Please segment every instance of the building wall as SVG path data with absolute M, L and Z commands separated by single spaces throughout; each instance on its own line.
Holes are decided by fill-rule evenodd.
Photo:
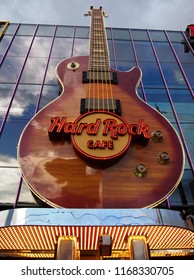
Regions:
M 55 67 L 62 59 L 89 54 L 89 27 L 83 27 L 42 25 L 10 24 L 0 43 L 0 202 L 1 208 L 22 206 L 27 204 L 36 205 L 35 201 L 20 174 L 17 161 L 17 146 L 20 135 L 24 127 L 34 114 L 59 95 L 59 90 L 55 73 Z M 193 165 L 194 159 L 194 147 L 193 143 L 194 135 L 194 106 L 193 102 L 194 92 L 194 54 L 192 49 L 189 53 L 184 53 L 184 47 L 182 43 L 186 38 L 183 31 L 144 30 L 107 28 L 107 36 L 109 47 L 111 66 L 117 70 L 126 71 L 137 65 L 143 70 L 143 78 L 138 90 L 140 97 L 162 113 L 174 126 L 182 139 L 186 155 L 186 163 L 183 178 L 180 185 L 177 189 L 161 207 L 174 208 L 186 208 L 194 206 L 194 184 L 193 179 L 194 169 Z

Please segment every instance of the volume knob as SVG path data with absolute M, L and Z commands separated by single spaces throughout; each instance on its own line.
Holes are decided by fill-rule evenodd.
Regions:
M 140 164 L 138 163 L 134 169 L 134 173 L 137 177 L 142 178 L 146 176 L 147 174 L 147 169 L 145 165 L 141 163 Z
M 167 152 L 160 152 L 158 156 L 158 160 L 160 164 L 165 165 L 169 163 L 170 159 L 170 158 Z
M 157 143 L 158 143 L 162 142 L 164 137 L 163 138 L 163 134 L 162 131 L 158 130 L 154 132 L 153 131 L 151 138 L 152 136 L 152 140 Z

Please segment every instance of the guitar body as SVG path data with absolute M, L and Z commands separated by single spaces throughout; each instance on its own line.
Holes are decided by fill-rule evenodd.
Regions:
M 71 139 L 64 141 L 51 141 L 47 133 L 51 123 L 51 119 L 57 116 L 58 118 L 66 117 L 68 122 L 74 122 L 80 115 L 80 99 L 88 97 L 88 89 L 92 85 L 82 82 L 82 74 L 88 67 L 88 57 L 77 57 L 73 59 L 79 66 L 79 68 L 74 70 L 67 68 L 72 59 L 63 60 L 57 67 L 56 71 L 61 90 L 61 95 L 35 115 L 33 119 L 26 126 L 20 138 L 18 150 L 18 160 L 25 180 L 33 193 L 45 203 L 54 207 L 77 208 L 128 208 L 153 207 L 165 200 L 176 188 L 181 178 L 183 172 L 184 158 L 183 148 L 178 136 L 171 124 L 157 111 L 140 99 L 137 94 L 136 90 L 141 79 L 141 71 L 137 66 L 128 72 L 120 72 L 116 71 L 118 83 L 110 86 L 115 99 L 119 99 L 121 104 L 122 111 L 121 116 L 128 124 L 137 124 L 138 120 L 142 120 L 149 125 L 149 132 L 150 137 L 154 131 L 162 131 L 163 137 L 162 141 L 158 143 L 154 141 L 150 138 L 147 144 L 143 144 L 139 141 L 131 141 L 129 146 L 124 154 L 119 158 L 111 163 L 100 161 L 91 161 L 84 158 L 74 149 Z M 158 156 L 162 152 L 166 152 L 169 156 L 170 161 L 166 164 L 159 163 Z M 137 163 L 142 164 L 146 167 L 146 173 L 140 173 L 138 177 L 135 170 Z M 99 88 L 103 86 L 102 83 L 92 83 L 93 87 Z

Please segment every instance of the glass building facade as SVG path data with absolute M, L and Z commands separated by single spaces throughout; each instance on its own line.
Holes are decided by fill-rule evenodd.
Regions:
M 89 27 L 18 24 L 13 23 L 8 26 L 2 35 L 0 43 L 0 208 L 4 209 L 28 206 L 38 206 L 21 176 L 17 161 L 17 147 L 20 135 L 25 126 L 36 113 L 47 104 L 59 96 L 59 89 L 55 71 L 57 65 L 61 60 L 71 57 L 89 55 Z M 186 160 L 183 177 L 179 186 L 175 191 L 163 204 L 157 207 L 192 211 L 194 204 L 194 183 L 193 179 L 194 169 L 194 147 L 193 143 L 194 135 L 194 106 L 193 102 L 194 92 L 194 53 L 183 31 L 146 30 L 121 28 L 106 28 L 109 48 L 111 67 L 120 71 L 126 71 L 137 65 L 142 69 L 143 75 L 138 91 L 140 97 L 164 115 L 176 129 L 182 141 L 185 150 Z M 183 41 L 186 41 L 191 50 L 187 53 L 184 52 Z

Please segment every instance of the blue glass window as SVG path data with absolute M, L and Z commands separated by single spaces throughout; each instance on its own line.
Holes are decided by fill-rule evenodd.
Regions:
M 75 37 L 78 38 L 88 39 L 89 37 L 90 31 L 89 27 L 76 27 Z
M 124 29 L 120 28 L 121 29 L 115 28 L 113 30 L 113 36 L 114 40 L 128 40 L 132 39 L 130 38 L 130 34 L 128 29 Z
M 0 87 L 0 124 L 1 126 L 1 122 L 6 112 L 10 102 L 10 98 L 11 98 L 13 92 L 14 86 L 13 84 L 1 84 Z
M 119 60 L 135 61 L 134 54 L 131 42 L 130 41 L 120 40 L 115 40 L 114 43 L 116 55 L 116 59 Z
M 16 31 L 17 27 L 18 29 L 18 24 L 12 23 L 10 23 L 5 31 L 5 34 L 8 35 L 13 35 Z
M 49 25 L 40 25 L 38 28 L 36 35 L 37 36 L 47 36 L 45 37 L 49 36 L 53 37 L 54 35 L 55 30 L 55 26 Z
M 181 124 L 181 126 L 183 130 L 184 135 L 188 146 L 191 158 L 194 163 L 194 147 L 193 143 L 194 135 L 194 128 L 193 130 L 194 124 L 192 123 L 189 123 L 185 124 Z
M 155 61 L 155 57 L 151 46 L 150 42 L 146 42 L 136 41 L 133 43 L 135 44 L 135 48 L 138 60 L 139 61 Z
M 24 62 L 24 57 L 6 57 L 0 69 L 0 82 L 5 83 L 15 83 L 17 80 L 21 70 L 22 66 Z
M 166 35 L 165 35 L 164 31 L 154 30 L 149 30 L 149 32 L 151 36 L 152 41 L 160 41 L 158 42 L 165 41 L 163 42 L 167 41 Z
M 74 31 L 74 27 L 72 26 L 58 26 L 57 29 L 56 33 L 56 37 L 73 37 Z
M 41 58 L 29 57 L 25 66 L 20 82 L 23 83 L 27 83 L 31 84 L 32 83 L 37 84 L 41 84 L 42 83 L 45 72 L 46 62 L 47 64 L 47 58 Z
M 52 38 L 50 37 L 35 37 L 34 41 L 31 48 L 29 56 L 34 57 L 48 57 L 49 55 L 50 50 L 52 41 Z
M 17 32 L 17 35 L 20 35 L 33 36 L 35 32 L 36 26 L 37 25 L 29 24 L 21 24 Z
M 146 88 L 145 90 L 147 101 L 148 103 L 160 113 L 166 117 L 171 123 L 174 123 L 175 121 L 174 114 L 172 110 L 171 104 L 170 104 L 168 96 L 166 90 L 161 88 L 160 89 L 156 88 Z
M 13 41 L 11 46 L 7 54 L 7 56 L 15 56 L 19 57 L 20 56 L 26 56 L 29 49 L 30 44 L 32 40 L 32 37 L 24 36 L 16 36 Z
M 12 38 L 11 36 L 4 36 L 3 40 L 1 40 L 0 45 L 0 60 L 1 58 L 4 54 L 4 53 L 6 50 Z
M 32 118 L 35 113 L 36 104 L 38 99 L 38 96 L 40 92 L 40 85 L 27 85 L 19 84 L 19 85 L 16 91 L 15 95 L 9 114 L 9 120 L 14 120 L 20 121 L 20 118 L 23 122 L 23 120 L 28 121 Z
M 177 63 L 161 63 L 161 65 L 168 87 L 172 87 L 185 88 L 187 87 L 183 76 L 179 67 Z
M 71 57 L 72 49 L 73 39 L 69 38 L 55 38 L 55 39 L 52 51 L 51 56 L 56 58 L 60 58 L 62 59 Z
M 159 60 L 161 62 L 175 62 L 176 60 L 174 55 L 170 46 L 167 42 L 154 42 L 154 46 Z
M 132 32 L 132 36 L 133 40 L 148 41 L 149 41 L 148 35 L 146 31 L 147 30 L 138 30 L 132 29 L 131 32 Z
M 73 54 L 74 58 L 76 56 L 83 56 L 87 55 L 85 56 L 89 55 L 89 41 L 85 39 L 75 39 L 74 46 Z
M 58 84 L 57 79 L 55 72 L 55 70 L 57 66 L 61 61 L 61 59 L 51 58 L 49 62 L 49 63 L 46 76 L 45 83 L 45 84 L 56 85 Z
M 43 108 L 45 106 L 50 102 L 57 98 L 59 95 L 59 88 L 57 84 L 57 86 L 45 85 L 43 89 L 40 102 L 39 106 L 39 110 Z
M 164 87 L 163 81 L 157 64 L 156 62 L 142 62 L 140 61 L 139 65 L 142 71 L 143 76 L 142 77 L 143 83 L 145 88 L 146 87 L 153 87 L 160 88 Z
M 57 66 L 61 60 L 62 59 L 51 58 L 49 62 L 49 63 L 46 75 L 45 84 L 53 85 L 57 85 L 58 84 L 57 79 L 55 72 L 55 70 Z
M 15 201 L 15 199 L 20 179 L 20 172 L 18 168 L 0 167 L 0 203 L 4 204 L 9 203 L 7 204 L 14 203 Z M 11 164 L 14 162 L 15 162 L 15 166 L 17 165 L 17 161 L 11 157 L 6 155 L 0 155 L 0 161 L 2 165 L 6 164 Z

